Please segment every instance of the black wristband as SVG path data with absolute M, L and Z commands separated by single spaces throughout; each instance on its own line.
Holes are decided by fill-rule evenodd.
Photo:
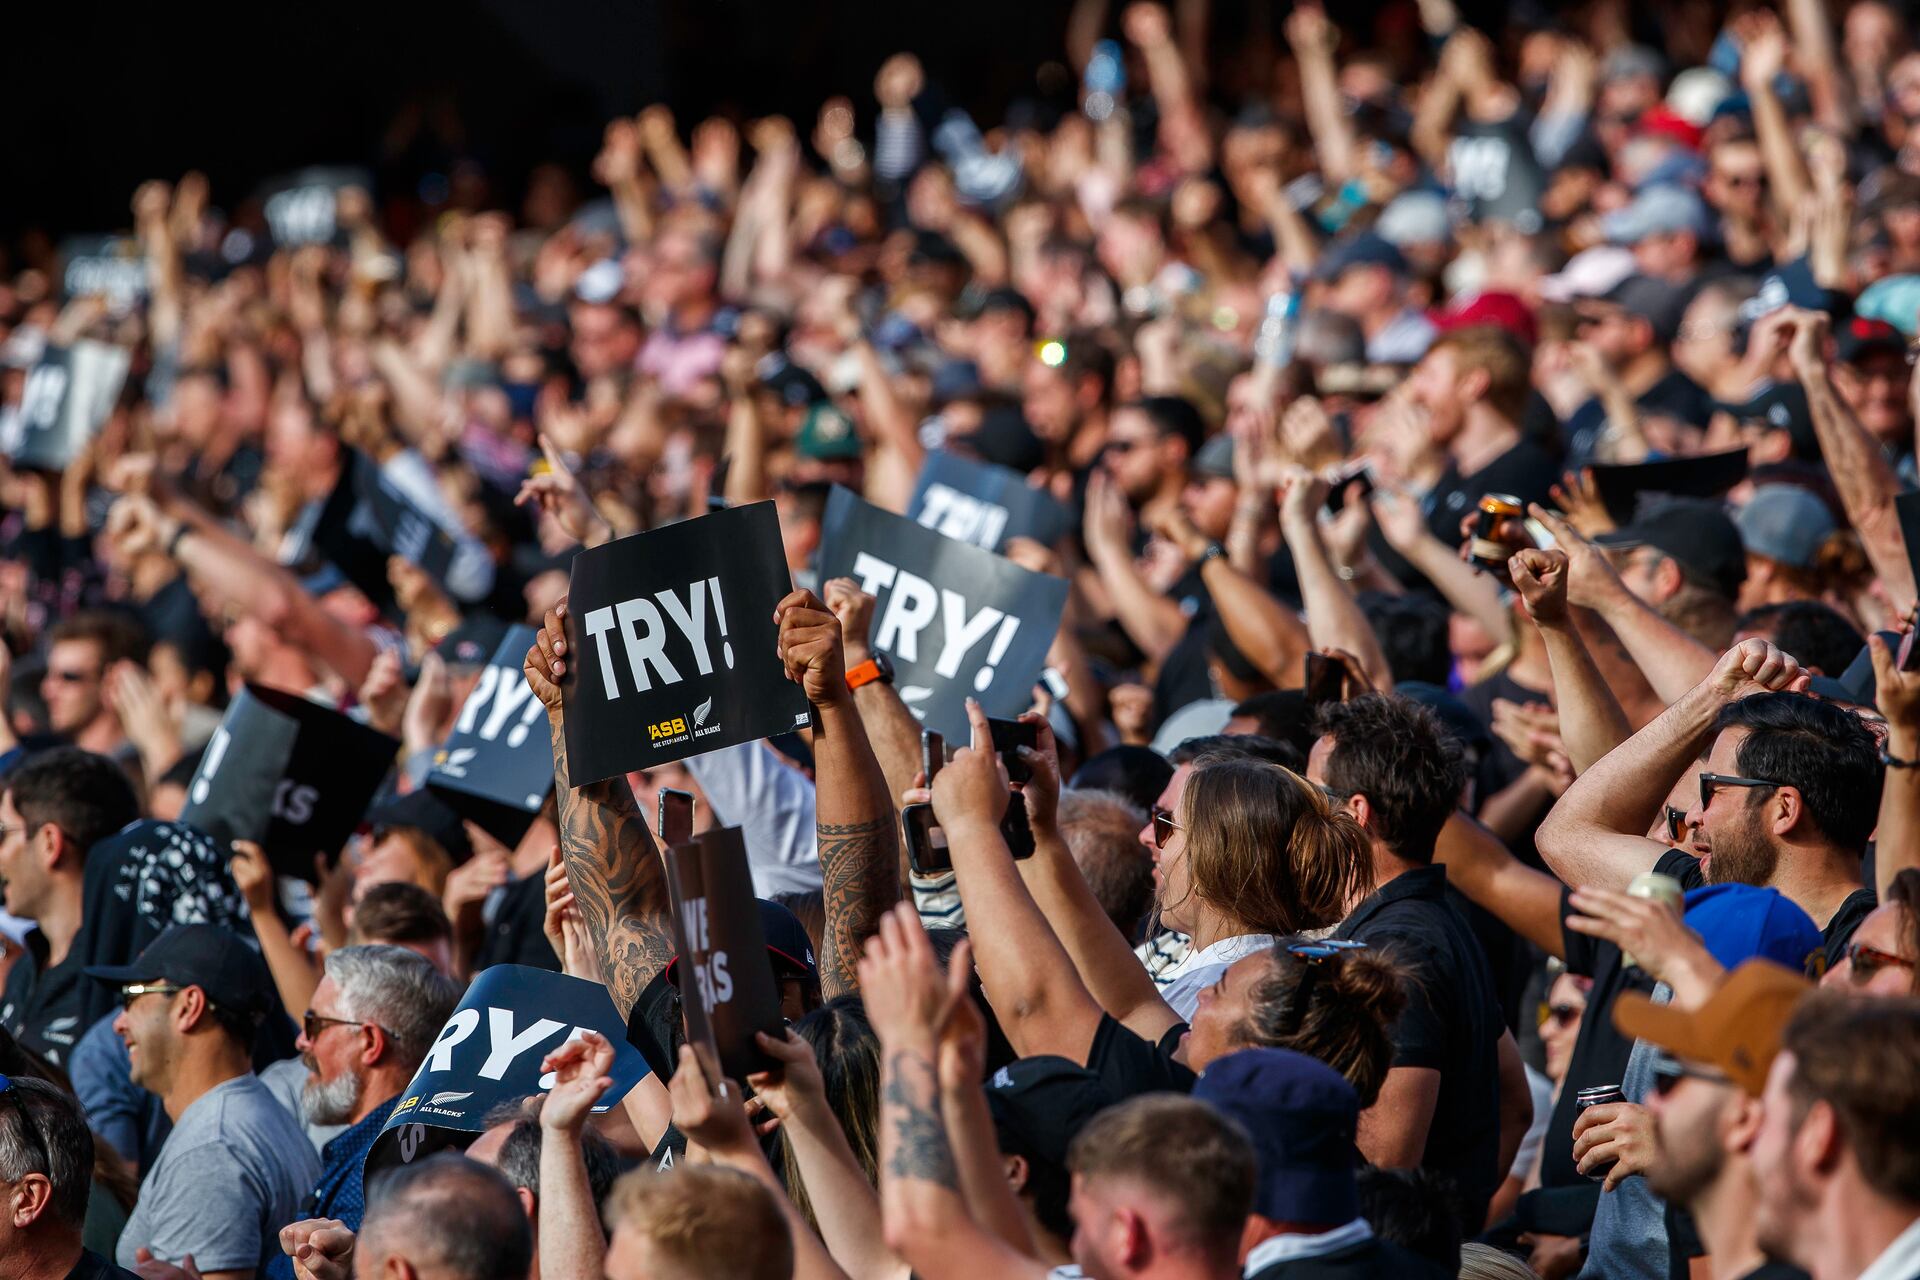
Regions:
M 1889 768 L 1902 769 L 1909 769 L 1920 768 L 1920 761 L 1904 759 L 1893 756 L 1883 749 L 1879 754 L 1880 761 Z
M 169 559 L 176 559 L 178 548 L 184 537 L 193 531 L 191 526 L 182 520 L 178 525 L 168 540 L 165 547 L 165 553 Z
M 1226 557 L 1228 553 L 1222 544 L 1218 542 L 1210 542 L 1196 562 L 1198 566 L 1203 568 L 1209 562 L 1213 560 Z

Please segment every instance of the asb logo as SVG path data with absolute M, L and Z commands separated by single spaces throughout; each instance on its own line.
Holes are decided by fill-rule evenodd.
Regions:
M 650 742 L 657 742 L 686 734 L 688 730 L 685 718 L 677 716 L 648 726 Z
M 403 1112 L 411 1109 L 418 1105 L 421 1101 L 421 1095 L 414 1095 L 405 1099 L 399 1106 L 395 1108 L 395 1113 Z

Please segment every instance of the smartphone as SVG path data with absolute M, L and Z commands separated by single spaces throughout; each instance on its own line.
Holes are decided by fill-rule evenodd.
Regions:
M 1333 514 L 1343 510 L 1349 488 L 1357 481 L 1361 487 L 1359 495 L 1363 498 L 1372 492 L 1376 484 L 1371 460 L 1364 459 L 1343 469 L 1332 478 L 1330 491 L 1325 503 L 1325 510 Z
M 1309 652 L 1306 656 L 1304 691 L 1308 706 L 1315 709 L 1325 704 L 1345 701 L 1346 669 L 1337 659 L 1315 652 Z
M 924 876 L 938 875 L 952 870 L 951 856 L 943 829 L 938 826 L 931 803 L 919 803 L 904 806 L 901 816 L 908 846 L 910 866 L 914 873 Z
M 988 723 L 991 731 L 993 746 L 1007 769 L 1010 784 L 1020 786 L 1031 780 L 1032 768 L 1018 752 L 1022 746 L 1038 750 L 1038 726 L 1021 721 L 989 718 Z
M 661 788 L 658 800 L 657 831 L 663 849 L 685 843 L 693 837 L 695 799 L 690 792 L 668 788 Z
M 922 771 L 925 777 L 927 787 L 931 786 L 936 775 L 945 762 L 944 736 L 936 731 L 922 730 Z
M 1034 838 L 1024 800 L 1017 792 L 1010 796 L 1008 807 L 1000 826 L 1000 831 L 1014 860 L 1022 860 L 1031 857 L 1035 850 Z

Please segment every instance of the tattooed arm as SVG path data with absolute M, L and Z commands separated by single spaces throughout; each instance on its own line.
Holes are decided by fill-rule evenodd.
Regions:
M 944 976 L 912 905 L 903 905 L 884 916 L 880 932 L 868 944 L 860 969 L 860 986 L 870 1020 L 880 1042 L 883 1071 L 880 1113 L 880 1185 L 885 1243 L 924 1280 L 990 1275 L 999 1280 L 1040 1280 L 1048 1269 L 980 1225 L 970 1213 L 942 1114 L 942 1094 L 937 1064 L 941 1031 L 956 1001 L 968 999 L 964 946 Z
M 880 916 L 900 900 L 898 833 L 887 783 L 846 682 L 840 622 L 810 592 L 794 592 L 776 608 L 780 653 L 789 677 L 802 685 L 815 709 L 816 828 L 826 916 L 820 967 L 822 995 L 828 999 L 857 991 L 856 967 L 862 942 L 877 930 Z
M 565 674 L 569 648 L 566 636 L 567 607 L 564 600 L 547 614 L 536 644 L 529 650 L 524 668 L 529 684 L 547 709 L 552 739 L 561 848 L 577 910 L 598 953 L 606 985 L 623 1020 L 629 1016 L 641 990 L 664 968 L 673 951 L 670 920 L 671 904 L 663 865 L 641 811 L 624 776 L 575 788 L 570 783 L 560 683 Z

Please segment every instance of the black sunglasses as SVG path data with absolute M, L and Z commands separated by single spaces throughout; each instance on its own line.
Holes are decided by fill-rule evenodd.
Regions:
M 394 1035 L 379 1024 L 361 1020 L 345 1019 L 320 1015 L 309 1008 L 302 1016 L 301 1026 L 305 1037 L 309 1042 L 315 1041 L 327 1025 L 336 1025 L 358 1027 L 373 1026 L 382 1031 L 391 1040 Z
M 1570 1003 L 1558 1003 L 1543 1006 L 1539 1021 L 1542 1026 L 1550 1022 L 1555 1026 L 1564 1029 L 1579 1020 L 1584 1015 L 1584 1006 Z
M 1730 1077 L 1720 1072 L 1692 1067 L 1674 1058 L 1663 1056 L 1654 1063 L 1652 1072 L 1651 1085 L 1654 1095 L 1666 1097 L 1683 1079 L 1695 1079 L 1707 1083 L 1731 1086 L 1734 1082 Z
M 1176 820 L 1172 811 L 1156 805 L 1151 809 L 1151 821 L 1155 844 L 1163 849 L 1172 838 L 1175 832 L 1185 830 Z
M 1703 811 L 1711 805 L 1714 792 L 1723 787 L 1762 788 L 1775 788 L 1785 785 L 1769 780 L 1703 772 L 1698 775 L 1700 786 L 1701 806 Z
M 1670 842 L 1678 845 L 1683 841 L 1688 827 L 1686 810 L 1668 804 L 1665 808 L 1665 824 Z

